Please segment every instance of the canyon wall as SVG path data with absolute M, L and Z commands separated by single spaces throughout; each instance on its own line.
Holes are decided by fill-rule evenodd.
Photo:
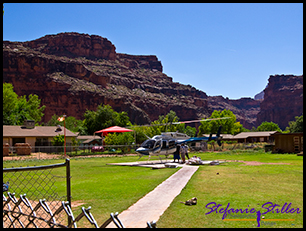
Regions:
M 303 112 L 303 75 L 299 76 L 291 75 L 270 75 L 268 85 L 264 91 L 264 99 L 260 105 L 260 110 L 257 115 L 256 126 L 260 125 L 264 121 L 277 123 L 283 131 L 288 126 L 288 121 L 295 121 L 295 116 L 301 116 Z
M 290 93 L 302 90 L 302 85 L 293 85 L 286 90 L 284 85 L 276 98 L 270 91 L 272 84 L 265 91 L 265 99 L 260 106 L 261 101 L 248 98 L 233 100 L 219 96 L 207 96 L 206 93 L 191 86 L 173 82 L 173 78 L 164 74 L 162 64 L 155 55 L 135 55 L 116 53 L 116 48 L 108 39 L 95 35 L 81 34 L 73 32 L 46 36 L 32 41 L 24 42 L 17 42 L 3 41 L 3 82 L 12 83 L 17 94 L 22 95 L 37 94 L 41 100 L 42 105 L 46 105 L 45 114 L 41 122 L 48 122 L 54 114 L 73 116 L 79 119 L 83 119 L 83 115 L 86 110 L 95 110 L 99 104 L 109 104 L 116 111 L 126 111 L 132 123 L 141 124 L 147 124 L 159 118 L 159 115 L 165 115 L 172 109 L 181 120 L 193 120 L 209 117 L 214 110 L 221 110 L 228 109 L 234 112 L 239 122 L 246 128 L 250 129 L 259 122 L 266 118 L 288 120 L 297 115 L 302 107 L 300 98 L 294 99 L 294 103 L 290 102 Z M 299 109 L 289 109 L 293 112 L 288 111 L 286 118 L 276 116 L 279 111 L 294 105 Z M 286 106 L 277 103 L 277 97 L 285 96 Z M 267 111 L 273 104 L 274 112 Z M 286 79 L 280 76 L 279 81 Z
M 106 39 L 99 36 L 75 33 L 61 33 L 56 35 L 47 35 L 41 38 L 27 42 L 17 42 L 3 41 L 3 82 L 8 82 L 13 84 L 15 92 L 19 95 L 37 94 L 42 101 L 42 105 L 46 105 L 45 114 L 42 122 L 47 122 L 55 114 L 65 114 L 81 119 L 86 110 L 95 110 L 99 104 L 108 104 L 118 111 L 127 111 L 132 123 L 145 124 L 157 119 L 159 115 L 166 114 L 171 110 L 175 111 L 182 120 L 187 120 L 209 116 L 206 98 L 206 94 L 197 90 L 193 87 L 173 82 L 172 78 L 162 73 L 162 65 L 155 55 L 132 55 L 116 53 L 114 45 Z

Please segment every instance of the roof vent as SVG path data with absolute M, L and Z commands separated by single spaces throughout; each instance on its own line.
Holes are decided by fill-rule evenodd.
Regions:
M 35 121 L 33 120 L 25 120 L 23 126 L 20 127 L 23 129 L 33 129 L 35 126 Z

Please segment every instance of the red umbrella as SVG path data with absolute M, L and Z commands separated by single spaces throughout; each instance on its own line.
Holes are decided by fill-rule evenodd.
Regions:
M 103 135 L 104 136 L 108 134 L 106 133 L 113 132 L 132 132 L 133 130 L 128 129 L 117 126 L 113 126 L 105 129 L 103 129 L 99 131 L 94 132 L 97 133 L 102 133 Z

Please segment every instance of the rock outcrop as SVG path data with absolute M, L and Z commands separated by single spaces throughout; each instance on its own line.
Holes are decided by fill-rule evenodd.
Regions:
M 47 35 L 43 37 L 23 44 L 35 50 L 51 55 L 63 56 L 70 57 L 84 57 L 92 59 L 96 58 L 101 59 L 115 60 L 116 58 L 115 46 L 107 39 L 96 35 L 81 34 L 72 32 L 73 33 L 62 33 L 55 35 Z
M 39 39 L 27 42 L 15 42 L 3 41 L 3 82 L 8 82 L 13 84 L 15 92 L 19 95 L 37 94 L 42 101 L 42 105 L 46 105 L 45 114 L 42 122 L 47 122 L 55 114 L 66 114 L 81 119 L 86 109 L 94 111 L 99 104 L 109 104 L 115 111 L 126 111 L 133 123 L 144 124 L 157 119 L 159 115 L 166 114 L 171 110 L 175 111 L 182 120 L 187 120 L 209 116 L 209 111 L 206 99 L 207 95 L 191 86 L 187 86 L 173 82 L 172 78 L 162 73 L 162 65 L 155 55 L 132 55 L 116 53 L 114 45 L 106 39 L 99 36 L 74 33 L 61 33 L 56 35 L 47 35 Z
M 264 91 L 261 91 L 261 92 L 255 95 L 254 98 L 256 100 L 263 100 L 264 98 Z
M 291 75 L 271 75 L 269 79 L 268 85 L 264 91 L 264 99 L 260 106 L 260 111 L 257 116 L 256 126 L 260 125 L 264 121 L 277 123 L 283 131 L 288 125 L 288 121 L 294 121 L 296 116 L 302 115 L 303 111 L 303 75 L 299 76 Z

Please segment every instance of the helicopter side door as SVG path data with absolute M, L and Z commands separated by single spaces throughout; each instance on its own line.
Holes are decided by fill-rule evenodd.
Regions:
M 156 140 L 156 141 L 153 148 L 153 154 L 159 153 L 161 151 L 162 147 L 162 139 L 160 139 Z

